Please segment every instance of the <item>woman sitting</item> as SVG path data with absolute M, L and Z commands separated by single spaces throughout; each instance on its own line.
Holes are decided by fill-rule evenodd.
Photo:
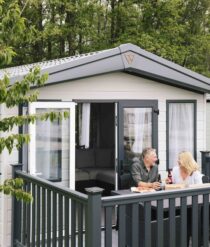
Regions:
M 181 152 L 178 157 L 178 166 L 175 166 L 172 171 L 172 182 L 175 184 L 183 184 L 187 185 L 198 184 L 202 184 L 202 175 L 199 170 L 199 166 L 198 165 L 194 159 L 191 153 L 184 151 L 186 152 Z M 187 211 L 187 246 L 189 246 L 189 242 L 190 238 L 192 235 L 192 208 L 188 208 Z M 177 212 L 175 213 L 180 214 L 179 208 Z
M 202 184 L 202 178 L 203 174 L 200 173 L 198 164 L 196 162 L 193 157 L 191 153 L 186 151 L 180 153 L 178 159 L 178 166 L 174 167 L 172 171 L 172 175 L 173 183 L 176 184 L 184 184 L 188 185 L 193 184 Z

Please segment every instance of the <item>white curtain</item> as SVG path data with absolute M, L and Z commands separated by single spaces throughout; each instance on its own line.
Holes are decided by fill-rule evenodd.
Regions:
M 194 104 L 192 103 L 169 103 L 169 166 L 170 168 L 174 167 L 177 163 L 178 156 L 179 152 L 184 151 L 190 151 L 193 155 L 194 153 Z
M 126 150 L 129 144 L 131 152 L 140 154 L 145 147 L 151 147 L 152 143 L 152 109 L 150 108 L 124 108 L 124 137 L 126 141 L 128 142 L 123 145 L 126 145 Z
M 80 122 L 79 126 L 80 130 L 79 143 L 80 146 L 85 146 L 85 148 L 89 148 L 90 142 L 90 103 L 83 103 L 82 106 L 80 117 Z
M 146 109 L 144 108 L 135 108 L 133 109 L 134 117 L 134 136 L 135 139 L 132 147 L 132 151 L 135 153 L 140 153 L 142 152 L 144 143 L 143 142 L 144 137 L 145 121 L 145 115 Z

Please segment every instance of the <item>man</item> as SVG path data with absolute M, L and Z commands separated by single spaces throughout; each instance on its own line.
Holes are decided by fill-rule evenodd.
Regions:
M 133 182 L 135 186 L 148 188 L 159 189 L 160 187 L 160 183 L 156 181 L 158 181 L 158 168 L 156 164 L 157 158 L 156 150 L 152 148 L 147 148 L 143 150 L 142 155 L 142 159 L 140 160 L 137 158 L 135 158 L 131 168 L 131 174 Z

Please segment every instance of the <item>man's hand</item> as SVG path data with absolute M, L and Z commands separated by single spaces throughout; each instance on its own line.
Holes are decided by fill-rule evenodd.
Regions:
M 160 183 L 158 182 L 153 182 L 152 184 L 152 188 L 155 189 L 160 189 Z

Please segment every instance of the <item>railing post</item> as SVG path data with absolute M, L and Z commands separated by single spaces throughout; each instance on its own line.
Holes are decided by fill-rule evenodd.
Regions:
M 17 199 L 13 197 L 12 200 L 12 210 L 11 227 L 11 240 L 12 246 L 15 245 L 16 240 L 19 240 L 20 242 L 21 234 L 21 202 L 19 201 L 17 201 Z M 23 166 L 24 165 L 17 163 L 19 164 L 11 164 L 12 168 L 12 178 L 16 178 L 16 171 L 21 171 Z
M 201 152 L 202 164 L 202 173 L 210 177 L 210 151 L 199 151 Z
M 103 190 L 104 189 L 102 189 L 98 187 L 94 187 L 90 188 L 85 189 L 88 195 L 88 201 L 86 215 L 86 243 L 87 247 L 101 247 L 101 198 Z

